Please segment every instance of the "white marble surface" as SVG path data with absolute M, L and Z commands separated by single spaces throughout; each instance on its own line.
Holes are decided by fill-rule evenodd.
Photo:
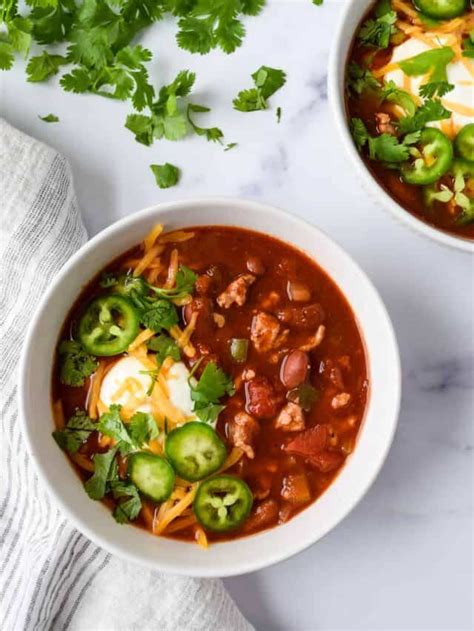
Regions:
M 248 20 L 246 44 L 232 57 L 217 52 L 202 58 L 178 50 L 173 41 L 174 25 L 159 23 L 142 41 L 156 53 L 151 73 L 157 81 L 169 81 L 180 68 L 194 69 L 198 76 L 196 100 L 213 106 L 209 120 L 223 128 L 229 141 L 239 141 L 239 147 L 227 153 L 197 137 L 180 143 L 158 143 L 150 149 L 136 143 L 123 125 L 128 106 L 95 97 L 64 94 L 54 82 L 43 85 L 26 84 L 21 67 L 0 75 L 0 114 L 13 124 L 59 149 L 72 163 L 79 200 L 89 232 L 94 234 L 118 218 L 161 200 L 204 194 L 223 194 L 250 197 L 276 204 L 317 224 L 340 242 L 368 273 L 379 290 L 393 318 L 402 354 L 404 395 L 399 427 L 389 458 L 376 483 L 353 513 L 323 540 L 295 558 L 263 571 L 225 581 L 229 590 L 258 631 L 375 630 L 466 630 L 472 627 L 472 501 L 473 479 L 472 455 L 473 393 L 473 263 L 469 255 L 448 250 L 414 235 L 393 221 L 362 189 L 336 135 L 326 96 L 326 69 L 329 49 L 342 3 L 332 0 L 319 10 L 308 1 L 272 3 L 260 18 Z M 289 82 L 271 101 L 283 109 L 282 122 L 277 126 L 274 111 L 246 114 L 233 111 L 229 103 L 238 89 L 248 86 L 250 73 L 263 63 L 287 70 Z M 163 192 L 155 186 L 148 164 L 168 160 L 184 169 L 180 186 Z M 62 123 L 48 126 L 36 117 L 51 112 L 58 114 Z

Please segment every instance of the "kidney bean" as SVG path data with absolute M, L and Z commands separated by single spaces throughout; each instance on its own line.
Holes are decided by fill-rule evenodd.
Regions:
M 280 378 L 283 385 L 290 389 L 296 387 L 305 381 L 307 377 L 310 365 L 307 353 L 299 350 L 294 350 L 285 356 L 281 365 L 280 374 Z

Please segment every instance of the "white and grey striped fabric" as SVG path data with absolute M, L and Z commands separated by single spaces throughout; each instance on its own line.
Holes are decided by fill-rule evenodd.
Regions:
M 251 631 L 252 627 L 242 616 L 219 580 L 201 580 L 160 575 L 125 563 L 104 552 L 75 530 L 60 514 L 39 481 L 23 444 L 17 416 L 17 367 L 24 331 L 39 299 L 53 276 L 87 238 L 79 213 L 74 193 L 71 174 L 67 161 L 53 150 L 21 133 L 0 119 L 0 276 L 1 280 L 0 343 L 0 407 L 1 413 L 0 458 L 0 627 L 3 631 L 102 630 L 137 630 L 154 629 L 175 631 L 208 630 Z

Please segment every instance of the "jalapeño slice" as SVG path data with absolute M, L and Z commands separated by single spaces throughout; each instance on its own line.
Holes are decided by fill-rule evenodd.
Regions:
M 440 130 L 433 128 L 425 128 L 422 132 L 417 147 L 420 151 L 420 156 L 411 161 L 404 163 L 401 167 L 401 173 L 404 181 L 409 184 L 418 185 L 427 185 L 435 182 L 449 170 L 453 160 L 453 149 L 451 141 Z
M 134 305 L 128 298 L 114 294 L 98 297 L 89 304 L 79 323 L 78 332 L 79 340 L 86 351 L 96 356 L 112 356 L 124 352 L 137 335 L 139 331 L 139 315 Z
M 227 475 L 220 475 L 208 479 L 201 483 L 194 499 L 193 508 L 196 518 L 204 528 L 216 532 L 224 532 L 238 528 L 246 519 L 250 512 L 253 501 L 252 492 L 246 483 L 238 477 Z
M 468 4 L 468 0 L 415 0 L 416 7 L 419 11 L 428 16 L 435 19 L 450 19 L 458 16 L 465 12 Z
M 225 461 L 227 454 L 226 446 L 213 428 L 202 422 L 193 421 L 171 431 L 166 437 L 165 452 L 175 471 L 180 477 L 188 481 L 199 481 L 217 471 Z
M 137 452 L 129 456 L 128 463 L 128 473 L 131 480 L 141 492 L 152 500 L 158 502 L 166 501 L 170 496 L 174 487 L 175 475 L 173 469 L 167 461 L 160 456 L 144 452 Z
M 471 123 L 464 126 L 458 133 L 454 142 L 454 147 L 458 155 L 462 158 L 470 162 L 474 162 L 474 123 Z

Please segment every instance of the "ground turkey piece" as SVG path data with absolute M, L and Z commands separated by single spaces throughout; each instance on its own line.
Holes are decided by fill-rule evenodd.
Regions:
M 289 402 L 280 412 L 275 423 L 276 428 L 287 432 L 300 431 L 305 429 L 305 421 L 303 411 L 301 407 L 295 403 Z
M 218 305 L 222 308 L 228 309 L 234 304 L 241 306 L 246 302 L 248 288 L 257 280 L 252 274 L 242 274 L 228 285 L 226 289 L 218 296 L 217 301 Z
M 377 129 L 380 134 L 386 133 L 395 136 L 397 135 L 396 129 L 391 122 L 391 119 L 389 114 L 382 112 L 378 112 L 380 113 L 375 113 L 375 117 L 376 121 Z
M 281 339 L 280 332 L 280 324 L 277 319 L 273 316 L 264 312 L 258 312 L 253 318 L 251 326 L 251 339 L 255 347 L 258 352 L 266 352 L 276 347 Z
M 263 376 L 258 376 L 246 383 L 246 408 L 248 413 L 257 418 L 271 418 L 276 415 L 278 407 L 278 398 L 272 385 L 268 379 Z
M 229 436 L 230 440 L 234 446 L 242 449 L 249 459 L 253 459 L 255 455 L 254 448 L 254 440 L 260 428 L 258 422 L 250 415 L 244 412 L 239 412 L 229 424 Z

